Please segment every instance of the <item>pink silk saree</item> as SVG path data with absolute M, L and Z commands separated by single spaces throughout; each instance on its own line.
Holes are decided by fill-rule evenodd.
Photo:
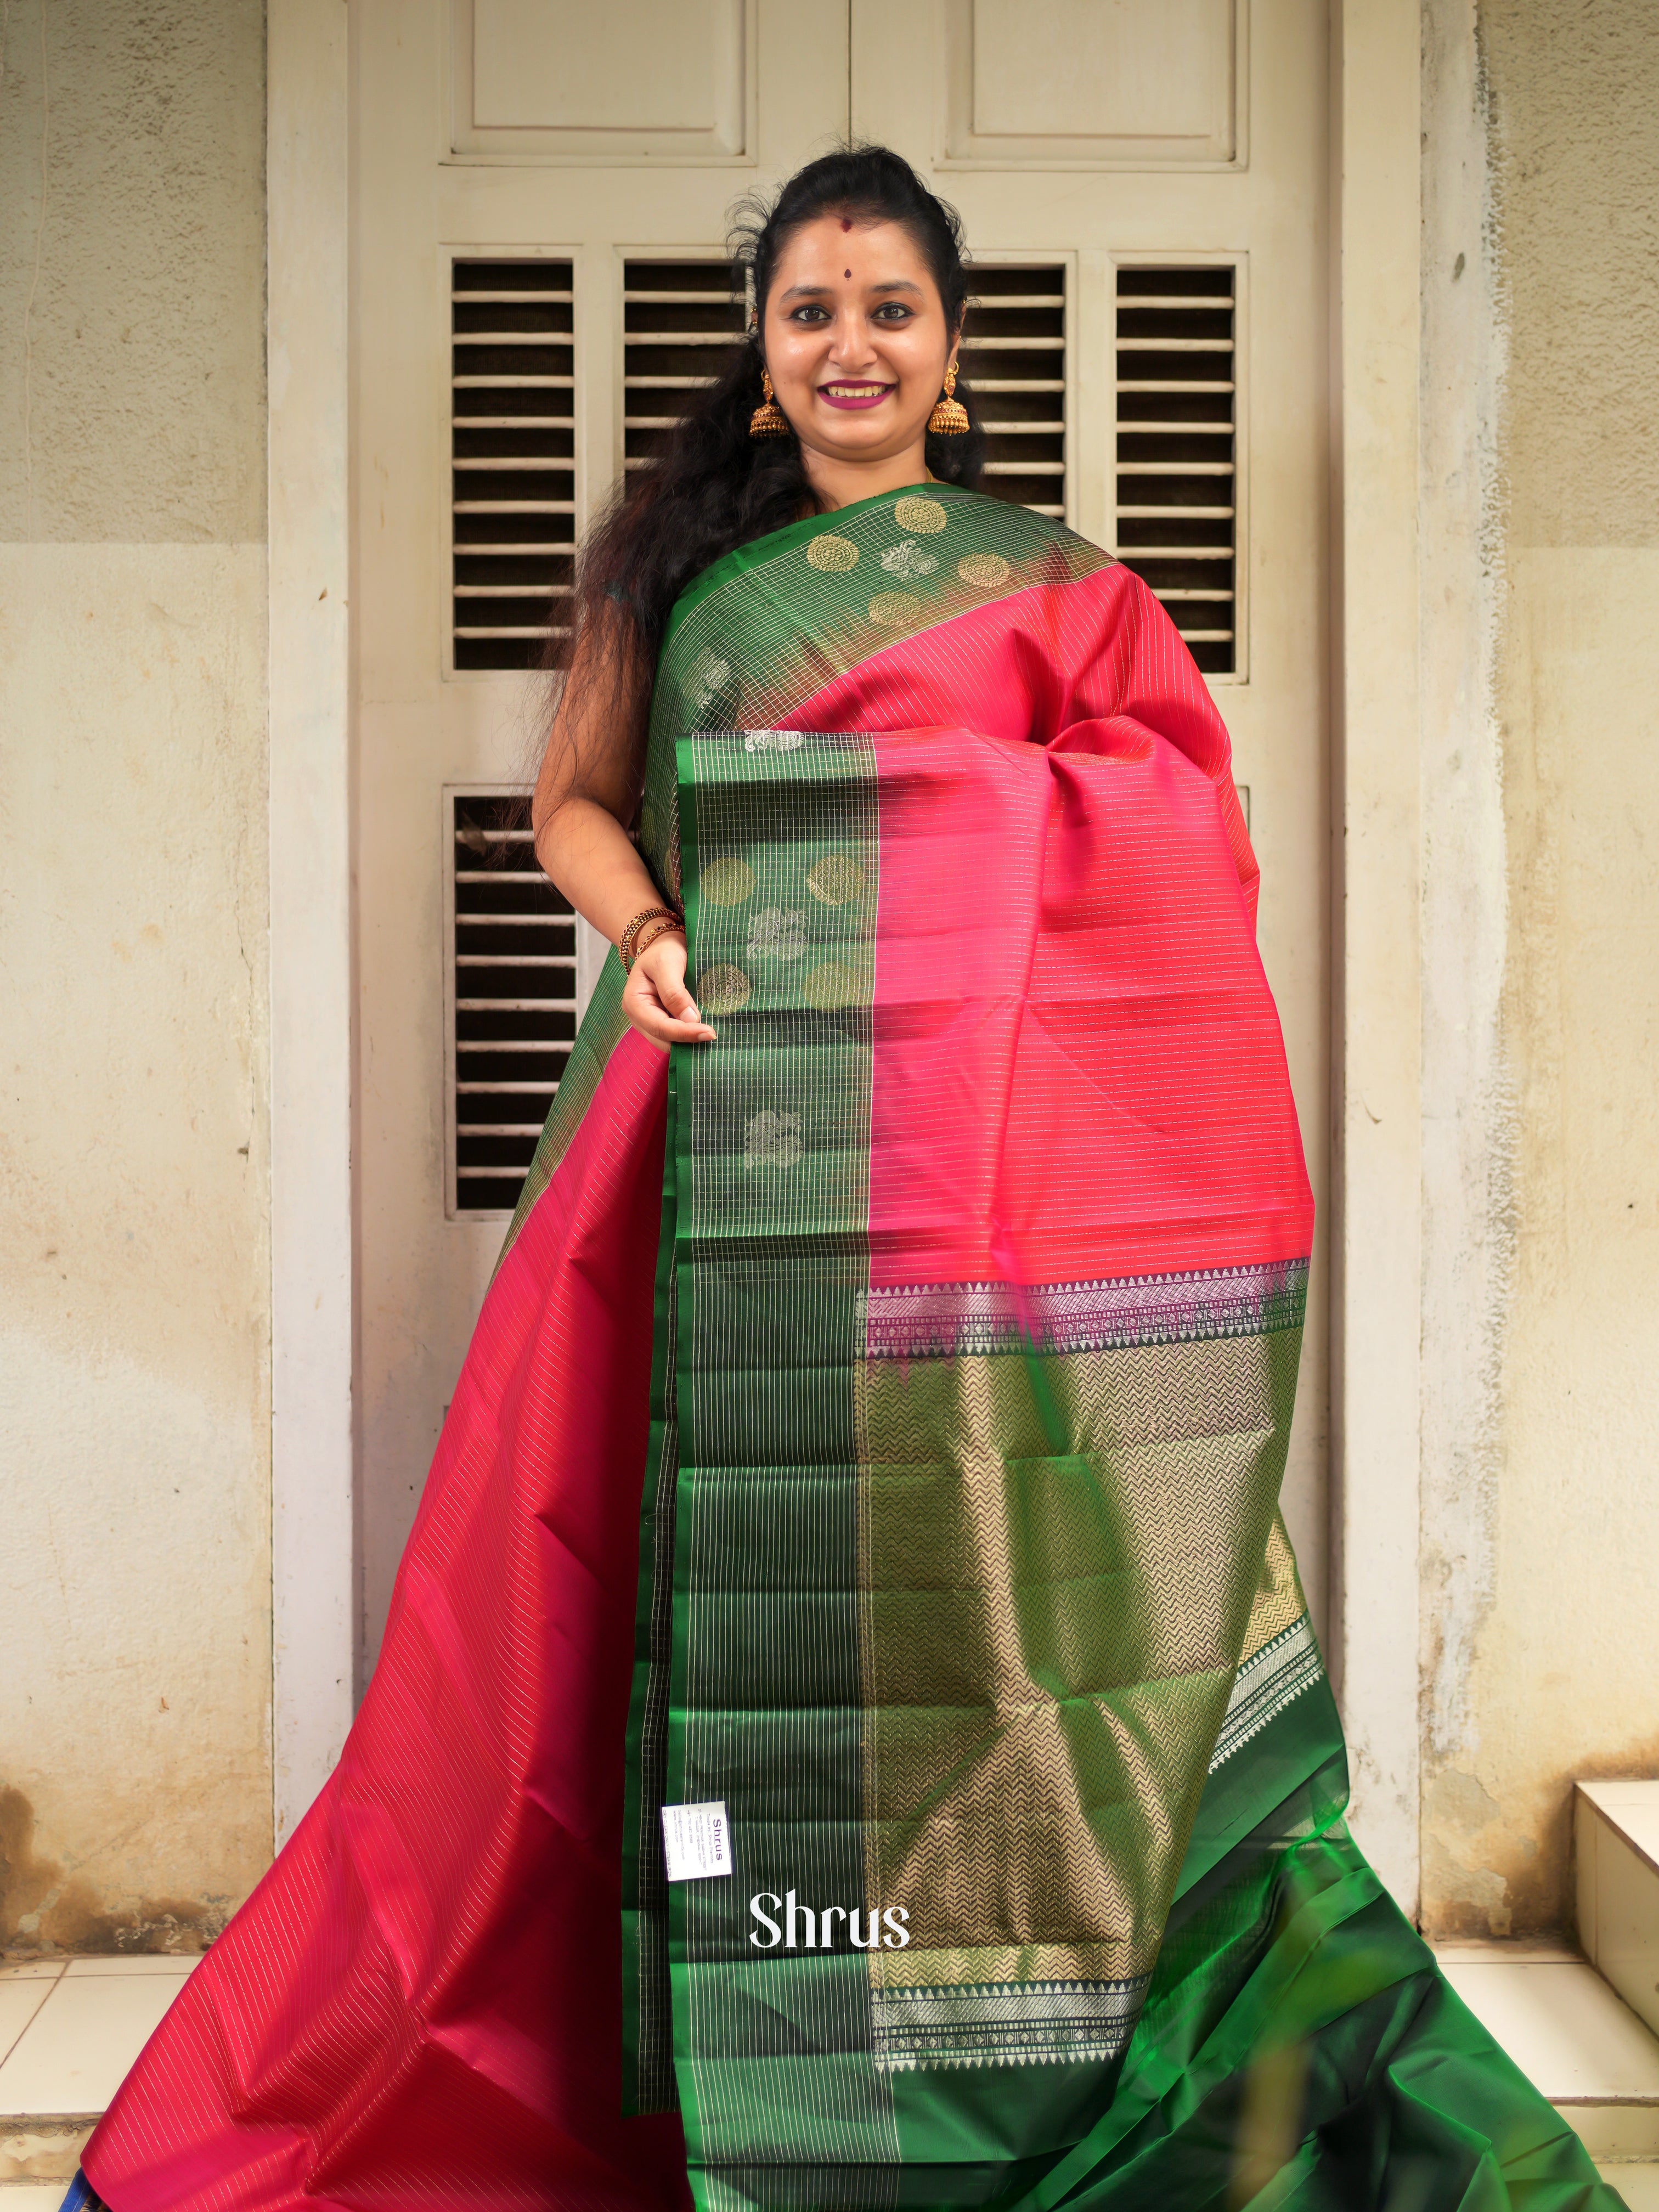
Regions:
M 693 982 L 720 1041 L 664 1060 L 622 1023 L 614 956 L 590 1006 L 479 1320 L 398 1579 L 381 1660 L 336 1774 L 258 1889 L 195 1972 L 88 2148 L 85 2174 L 114 2212 L 286 2212 L 300 2207 L 815 2207 L 1611 2206 L 1577 2142 L 1463 2011 L 1346 1835 L 1341 1734 L 1277 1504 L 1295 1393 L 1312 1210 L 1275 1013 L 1253 942 L 1256 878 L 1219 716 L 1176 632 L 1136 578 L 1060 527 L 977 495 L 929 485 L 803 522 L 727 556 L 677 608 L 657 679 L 641 843 L 665 888 L 685 899 Z M 719 1803 L 733 1872 L 669 1883 L 661 1808 Z

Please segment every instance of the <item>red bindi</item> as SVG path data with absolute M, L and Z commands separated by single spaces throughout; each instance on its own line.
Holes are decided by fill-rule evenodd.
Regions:
M 853 226 L 850 219 L 844 216 L 841 219 L 843 233 L 850 232 Z
M 850 269 L 844 271 L 844 277 L 850 280 L 851 273 Z

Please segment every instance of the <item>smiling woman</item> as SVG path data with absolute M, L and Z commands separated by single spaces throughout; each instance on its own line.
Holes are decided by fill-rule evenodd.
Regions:
M 813 164 L 752 230 L 753 342 L 586 545 L 571 659 L 535 803 L 539 857 L 573 903 L 612 939 L 478 1322 L 401 1570 L 380 1662 L 337 1771 L 264 1883 L 197 1971 L 87 2149 L 88 2175 L 116 2212 L 391 2212 L 412 2203 L 763 2212 L 994 2204 L 1002 2212 L 1613 2207 L 1577 2142 L 1466 2013 L 1347 1834 L 1342 1733 L 1278 1504 L 1296 1392 L 1313 1213 L 1278 1024 L 1254 939 L 1257 874 L 1214 702 L 1171 623 L 1139 580 L 1058 523 L 975 490 L 975 441 L 947 406 L 966 283 L 954 220 L 894 155 L 874 149 Z
M 780 255 L 776 282 L 768 298 L 762 349 L 777 404 L 799 442 L 804 466 L 822 505 L 834 507 L 926 476 L 926 432 L 942 392 L 954 384 L 961 321 L 952 322 L 916 240 L 897 222 L 823 216 L 795 231 Z

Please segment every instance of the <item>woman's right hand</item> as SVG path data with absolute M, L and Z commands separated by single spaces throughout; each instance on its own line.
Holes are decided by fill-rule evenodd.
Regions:
M 714 1041 L 716 1032 L 703 1019 L 685 983 L 687 945 L 684 936 L 676 932 L 665 932 L 653 939 L 634 963 L 623 994 L 622 1010 L 632 1026 L 659 1048 L 665 1050 L 672 1043 L 698 1043 Z

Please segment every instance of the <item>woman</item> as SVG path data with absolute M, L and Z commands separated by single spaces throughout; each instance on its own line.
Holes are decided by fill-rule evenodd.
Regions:
M 1613 2206 L 1577 2141 L 1464 2012 L 1345 1833 L 1342 1738 L 1276 1504 L 1294 1393 L 1312 1213 L 1274 1012 L 1253 945 L 1255 872 L 1210 696 L 1156 600 L 1104 553 L 973 488 L 980 442 L 954 386 L 966 284 L 955 221 L 895 155 L 867 149 L 805 168 L 750 234 L 755 341 L 586 548 L 568 676 L 534 802 L 538 854 L 576 907 L 615 943 L 487 1297 L 401 1573 L 381 1663 L 337 1774 L 264 1883 L 195 1974 L 87 2150 L 89 2184 L 120 2212 L 175 2207 L 532 2205 L 761 2207 Z

